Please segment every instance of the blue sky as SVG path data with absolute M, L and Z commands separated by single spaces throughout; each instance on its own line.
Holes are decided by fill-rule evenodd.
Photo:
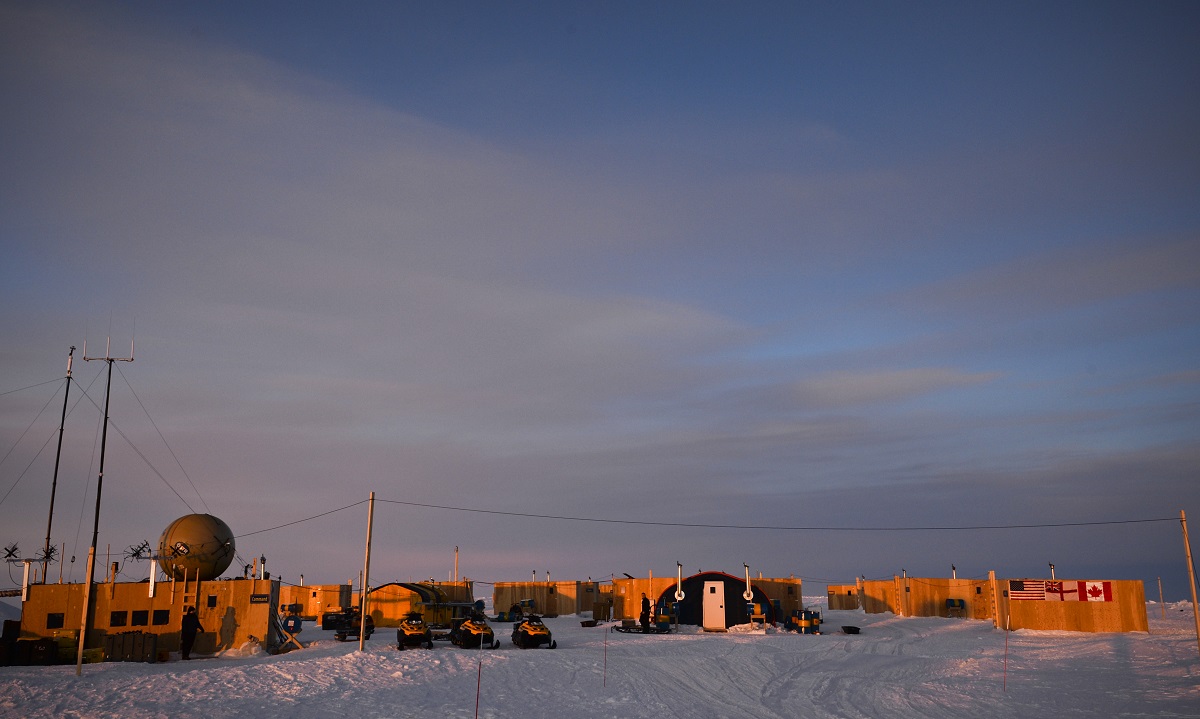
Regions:
M 114 380 L 113 417 L 125 436 L 110 437 L 100 543 L 118 548 L 152 540 L 179 514 L 210 510 L 234 528 L 243 557 L 265 556 L 286 581 L 345 581 L 361 564 L 365 507 L 259 533 L 366 499 L 540 515 L 669 524 L 863 528 L 871 531 L 713 529 L 536 518 L 381 504 L 372 574 L 385 580 L 446 576 L 458 545 L 464 574 L 487 582 L 522 579 L 535 569 L 563 579 L 739 567 L 829 581 L 908 574 L 1042 576 L 1049 561 L 1074 578 L 1162 578 L 1177 597 L 1187 588 L 1177 521 L 1016 530 L 876 532 L 879 528 L 1053 524 L 1199 516 L 1200 246 L 1200 57 L 1192 38 L 1200 14 L 1193 3 L 918 4 L 628 3 L 205 4 L 0 3 L 0 222 L 3 343 L 0 347 L 1 540 L 31 555 L 44 541 L 59 393 L 68 346 L 138 348 Z M 75 378 L 91 389 L 67 421 L 54 540 L 87 555 L 103 363 L 76 363 Z

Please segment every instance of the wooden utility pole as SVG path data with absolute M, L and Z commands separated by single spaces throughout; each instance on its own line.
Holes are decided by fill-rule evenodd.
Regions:
M 1197 635 L 1198 652 L 1200 650 L 1200 607 L 1197 603 L 1197 597 L 1196 580 L 1187 527 L 1185 511 L 1181 509 L 1180 514 L 1181 527 L 1184 541 L 1193 611 Z
M 369 589 L 369 570 L 372 538 L 373 520 L 373 512 L 375 497 L 375 492 L 371 491 L 369 501 L 369 508 L 363 576 L 361 584 L 360 617 L 359 651 L 364 651 L 367 630 L 368 606 L 367 597 Z

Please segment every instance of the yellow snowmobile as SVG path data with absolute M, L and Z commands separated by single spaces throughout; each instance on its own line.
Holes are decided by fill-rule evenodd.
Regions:
M 402 651 L 407 647 L 419 647 L 423 645 L 428 649 L 432 649 L 432 634 L 430 628 L 425 624 L 422 613 L 416 612 L 409 612 L 397 629 L 397 648 Z
M 482 647 L 493 649 L 499 647 L 499 642 L 494 639 L 494 633 L 491 627 L 487 624 L 486 617 L 480 612 L 473 612 L 469 617 L 461 619 L 455 619 L 449 634 L 450 641 L 456 646 L 463 648 L 475 648 Z
M 520 649 L 535 648 L 543 644 L 547 645 L 551 649 L 555 649 L 558 645 L 552 638 L 551 632 L 537 615 L 530 615 L 513 626 L 512 641 Z

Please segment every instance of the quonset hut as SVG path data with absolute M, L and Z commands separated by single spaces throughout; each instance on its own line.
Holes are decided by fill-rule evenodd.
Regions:
M 721 572 L 699 572 L 680 581 L 675 577 L 613 579 L 613 617 L 621 619 L 636 619 L 640 610 L 640 593 L 645 592 L 654 605 L 655 616 L 663 614 L 677 603 L 675 622 L 699 626 L 712 631 L 723 631 L 729 627 L 762 621 L 773 624 L 783 622 L 801 608 L 801 580 L 797 578 L 772 579 L 754 578 L 750 580 L 751 599 L 747 600 L 744 595 L 747 590 L 746 579 Z M 681 586 L 685 600 L 677 602 L 675 596 Z
M 751 599 L 745 599 L 746 585 L 744 579 L 721 572 L 704 572 L 683 579 L 682 587 L 685 597 L 677 606 L 677 621 L 681 624 L 697 625 L 709 629 L 723 630 L 729 627 L 750 623 L 752 614 L 748 606 L 756 604 L 761 608 L 766 622 L 773 624 L 777 621 L 773 604 L 763 591 L 751 583 Z M 675 602 L 675 588 L 669 588 L 659 596 L 656 604 Z

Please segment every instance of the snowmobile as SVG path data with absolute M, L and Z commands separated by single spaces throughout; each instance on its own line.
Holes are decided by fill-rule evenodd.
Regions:
M 361 619 L 361 614 L 356 610 L 349 613 L 351 621 L 347 621 L 343 627 L 334 632 L 336 641 L 347 641 L 359 639 L 362 625 Z M 372 616 L 368 614 L 365 622 L 366 628 L 365 639 L 369 640 L 375 629 L 374 621 Z
M 431 629 L 425 624 L 422 613 L 416 612 L 410 612 L 405 617 L 397 630 L 397 648 L 402 651 L 407 647 L 419 647 L 423 645 L 428 649 L 433 648 Z
M 449 634 L 450 641 L 456 646 L 463 648 L 477 648 L 482 646 L 486 648 L 493 649 L 499 647 L 499 642 L 494 639 L 494 633 L 482 612 L 473 612 L 469 617 L 461 619 L 455 619 Z
M 552 638 L 551 632 L 544 624 L 539 616 L 531 614 L 513 626 L 512 641 L 520 649 L 535 648 L 543 644 L 547 645 L 551 649 L 555 649 L 558 645 Z

